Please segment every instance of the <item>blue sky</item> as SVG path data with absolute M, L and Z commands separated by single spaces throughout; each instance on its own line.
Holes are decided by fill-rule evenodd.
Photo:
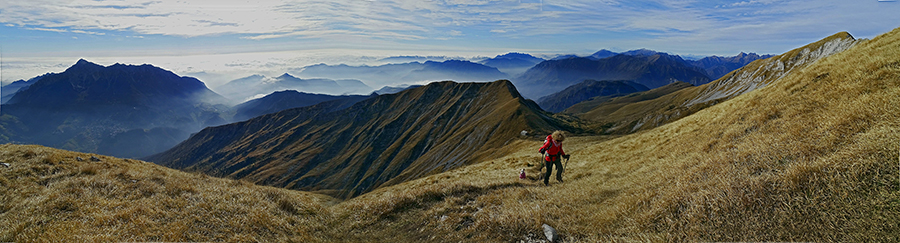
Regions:
M 669 0 L 641 1 L 598 0 L 592 1 L 562 0 L 404 0 L 266 1 L 232 0 L 208 1 L 130 0 L 5 0 L 0 3 L 0 47 L 3 60 L 1 81 L 5 83 L 49 72 L 60 72 L 81 58 L 107 65 L 118 62 L 134 64 L 149 63 L 183 74 L 206 72 L 213 79 L 227 79 L 251 73 L 273 74 L 315 63 L 365 63 L 368 57 L 398 55 L 492 56 L 512 51 L 540 54 L 571 53 L 586 55 L 601 49 L 620 51 L 643 48 L 684 55 L 734 55 L 740 52 L 779 54 L 841 31 L 847 31 L 859 38 L 870 38 L 900 26 L 900 2 L 880 0 L 845 0 L 801 1 L 779 0 L 715 1 Z

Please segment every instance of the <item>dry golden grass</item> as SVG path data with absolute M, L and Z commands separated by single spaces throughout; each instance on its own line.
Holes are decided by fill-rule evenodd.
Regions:
M 848 32 L 840 32 L 816 42 L 797 48 L 783 54 L 766 59 L 758 60 L 731 72 L 719 79 L 703 85 L 686 87 L 682 84 L 675 83 L 652 90 L 612 99 L 600 97 L 595 100 L 582 102 L 571 107 L 564 112 L 572 114 L 583 119 L 595 122 L 593 129 L 605 134 L 628 134 L 636 131 L 649 130 L 693 114 L 699 111 L 759 87 L 763 87 L 776 81 L 791 72 L 802 69 L 819 59 L 853 46 L 857 42 Z
M 515 173 L 538 159 L 533 150 L 539 146 L 539 141 L 514 143 L 522 152 L 505 157 L 376 191 L 337 205 L 336 212 L 361 212 L 345 219 L 351 226 L 347 235 L 392 237 L 399 239 L 440 239 L 444 241 L 510 241 L 539 237 L 542 222 L 556 227 L 567 241 L 804 241 L 879 242 L 900 241 L 900 184 L 898 162 L 900 133 L 900 30 L 896 30 L 844 52 L 825 59 L 768 87 L 752 92 L 657 129 L 609 140 L 582 137 L 567 141 L 565 147 L 574 157 L 568 168 L 565 183 L 542 188 L 538 182 L 517 180 Z
M 103 157 L 104 162 L 74 162 L 74 156 L 90 156 L 38 147 L 0 145 L 0 162 L 13 164 L 11 168 L 0 168 L 3 206 L 0 210 L 0 241 L 113 241 L 148 240 L 181 241 L 224 240 L 235 241 L 504 242 L 543 238 L 540 225 L 546 223 L 558 229 L 564 242 L 761 241 L 900 242 L 900 116 L 900 28 L 816 63 L 769 86 L 735 98 L 659 128 L 620 137 L 569 137 L 563 148 L 573 156 L 565 172 L 566 183 L 552 182 L 548 188 L 537 181 L 538 140 L 518 140 L 502 148 L 511 155 L 383 188 L 340 203 L 326 197 L 179 172 L 140 162 Z M 529 180 L 518 180 L 517 172 L 528 167 Z
M 248 183 L 186 173 L 135 160 L 126 160 L 96 155 L 103 161 L 95 162 L 89 160 L 91 154 L 76 153 L 37 146 L 0 145 L 0 162 L 11 164 L 9 168 L 0 167 L 0 202 L 0 241 L 11 242 L 51 241 L 58 242 L 163 241 L 307 241 L 320 238 L 315 232 L 321 232 L 325 221 L 331 214 L 325 206 L 333 203 L 332 199 L 320 195 L 252 185 Z M 76 157 L 82 157 L 85 161 L 77 161 Z

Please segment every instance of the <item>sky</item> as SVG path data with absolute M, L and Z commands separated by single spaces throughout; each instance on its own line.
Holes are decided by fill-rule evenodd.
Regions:
M 321 1 L 295 0 L 264 1 L 242 0 L 191 1 L 185 0 L 2 0 L 0 6 L 0 78 L 3 84 L 49 72 L 61 72 L 81 58 L 103 65 L 148 63 L 184 75 L 193 75 L 213 86 L 251 74 L 277 75 L 299 67 L 318 63 L 359 65 L 370 64 L 383 57 L 399 55 L 434 55 L 467 58 L 493 56 L 510 52 L 521 52 L 539 55 L 566 54 L 588 55 L 601 49 L 620 51 L 644 48 L 687 56 L 732 56 L 741 53 L 779 54 L 845 30 L 858 38 L 872 38 L 900 26 L 900 2 L 888 0 L 767 0 L 728 1 L 661 0 L 643 1 L 596 0 L 343 0 Z

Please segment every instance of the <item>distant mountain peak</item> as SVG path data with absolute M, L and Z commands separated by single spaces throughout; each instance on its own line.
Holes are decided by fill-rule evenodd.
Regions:
M 280 79 L 284 79 L 288 78 L 293 79 L 297 79 L 297 78 L 287 73 L 285 73 L 280 76 L 276 78 Z
M 602 49 L 592 54 L 590 57 L 596 59 L 600 59 L 617 55 L 619 53 L 616 53 L 606 49 Z
M 508 53 L 496 56 L 495 58 L 523 58 L 534 59 L 538 59 L 538 58 L 532 55 L 525 53 L 514 52 L 510 52 Z
M 79 65 L 92 64 L 96 65 L 96 64 L 86 60 L 82 58 L 83 59 L 79 59 L 75 64 L 75 65 Z
M 73 70 L 88 69 L 99 68 L 103 68 L 103 66 L 86 60 L 84 59 L 79 59 L 73 66 L 69 67 L 66 71 Z
M 640 49 L 632 50 L 622 53 L 622 54 L 634 56 L 644 56 L 663 55 L 667 55 L 668 57 L 668 53 L 660 52 L 643 48 Z

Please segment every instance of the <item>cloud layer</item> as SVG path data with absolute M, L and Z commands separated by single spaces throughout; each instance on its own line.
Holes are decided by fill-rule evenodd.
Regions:
M 866 32 L 885 31 L 881 25 L 893 25 L 898 18 L 882 5 L 893 4 L 880 1 L 797 1 L 775 0 L 723 1 L 662 0 L 640 1 L 596 0 L 587 1 L 575 0 L 354 0 L 317 1 L 295 0 L 265 1 L 228 0 L 212 1 L 149 0 L 13 0 L 0 2 L 0 23 L 35 30 L 103 35 L 108 32 L 128 32 L 132 35 L 160 35 L 186 37 L 225 35 L 235 35 L 242 39 L 261 40 L 283 38 L 332 38 L 353 36 L 366 38 L 415 41 L 457 39 L 473 36 L 505 38 L 577 34 L 601 36 L 615 34 L 643 37 L 647 40 L 664 39 L 701 41 L 763 39 L 815 29 L 830 25 L 861 29 Z M 871 25 L 880 16 L 882 23 Z
M 494 55 L 509 51 L 588 54 L 599 49 L 623 50 L 646 48 L 679 54 L 734 55 L 741 51 L 777 54 L 841 31 L 847 31 L 858 37 L 871 37 L 898 27 L 900 16 L 896 12 L 900 7 L 897 2 L 880 0 L 847 1 L 843 0 L 804 1 L 800 0 L 742 0 L 738 1 L 660 0 L 629 1 L 617 0 L 258 0 L 184 1 L 180 0 L 0 0 L 0 29 L 31 35 L 35 32 L 45 34 L 27 38 L 0 34 L 0 40 L 8 58 L 29 58 L 29 50 L 70 63 L 76 59 L 58 58 L 72 46 L 68 56 L 92 56 L 96 53 L 114 53 L 120 55 L 186 55 L 331 49 L 388 51 L 392 54 L 430 55 L 467 52 L 459 55 Z M 15 72 L 16 66 L 6 61 L 4 73 Z M 63 42 L 77 39 L 94 44 Z M 49 62 L 35 59 L 28 59 L 28 63 Z M 53 49 L 45 50 L 40 45 L 53 45 Z

